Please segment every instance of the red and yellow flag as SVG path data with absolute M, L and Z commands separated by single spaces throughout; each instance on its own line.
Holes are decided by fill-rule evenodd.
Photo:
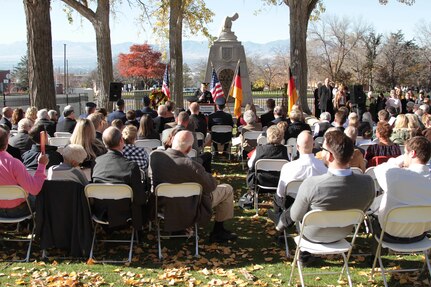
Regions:
M 242 86 L 240 70 L 239 64 L 238 67 L 237 73 L 234 78 L 232 87 L 231 88 L 229 95 L 230 95 L 235 98 L 234 110 L 234 114 L 237 118 L 241 115 L 241 111 L 242 99 L 243 99 L 242 94 Z
M 290 67 L 289 68 L 289 74 L 288 93 L 288 112 L 289 114 L 294 104 L 296 104 L 297 100 L 298 100 L 298 96 L 295 84 L 295 81 L 292 74 Z

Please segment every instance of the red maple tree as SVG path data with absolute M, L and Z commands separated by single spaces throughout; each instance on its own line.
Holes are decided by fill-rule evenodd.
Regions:
M 126 54 L 120 53 L 118 57 L 117 68 L 119 72 L 122 76 L 127 78 L 142 79 L 145 83 L 149 84 L 150 80 L 157 79 L 162 79 L 165 67 L 165 65 L 160 62 L 161 58 L 161 53 L 153 50 L 150 45 L 145 43 L 141 45 L 135 44 L 130 47 L 130 53 Z

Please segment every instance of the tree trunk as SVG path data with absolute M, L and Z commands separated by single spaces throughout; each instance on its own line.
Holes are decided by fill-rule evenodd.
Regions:
M 109 90 L 110 84 L 113 80 L 113 72 L 112 55 L 110 33 L 109 17 L 110 9 L 109 0 L 99 0 L 96 15 L 96 19 L 92 23 L 94 27 L 96 36 L 98 71 L 98 88 L 99 86 L 98 104 L 100 107 L 104 107 L 108 109 L 112 108 L 112 105 L 108 105 L 109 101 Z
M 39 109 L 45 108 L 50 109 L 56 109 L 56 103 L 54 79 L 52 53 L 52 40 L 50 14 L 50 0 L 24 0 L 24 7 L 26 16 L 27 32 L 28 65 L 29 81 L 30 105 L 35 106 Z
M 308 72 L 306 48 L 306 43 L 308 23 L 311 13 L 315 7 L 318 0 L 301 1 L 293 0 L 283 0 L 289 6 L 290 14 L 290 56 L 292 73 L 295 79 L 301 106 L 304 112 L 311 114 L 307 101 L 307 84 Z
M 98 79 L 97 83 L 98 93 L 97 98 L 98 106 L 107 108 L 108 109 L 112 109 L 112 105 L 108 105 L 109 93 L 109 86 L 113 79 L 113 71 L 112 56 L 109 21 L 110 9 L 110 0 L 97 0 L 97 6 L 96 13 L 83 4 L 78 0 L 61 0 L 74 9 L 84 17 L 91 22 L 95 30 L 97 50 L 98 70 Z
M 182 42 L 182 29 L 183 11 L 182 13 L 183 0 L 170 0 L 170 8 L 169 31 L 169 49 L 170 57 L 171 79 L 171 85 L 172 97 L 176 103 L 177 107 L 183 107 L 183 65 Z

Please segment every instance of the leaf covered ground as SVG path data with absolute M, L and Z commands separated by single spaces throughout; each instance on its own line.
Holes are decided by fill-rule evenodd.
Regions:
M 266 211 L 270 206 L 270 197 L 263 197 L 262 206 L 257 217 L 254 210 L 245 210 L 235 207 L 235 218 L 226 225 L 240 236 L 237 241 L 226 244 L 210 243 L 208 239 L 212 224 L 199 229 L 199 258 L 194 257 L 194 238 L 162 240 L 164 260 L 160 261 L 157 255 L 157 243 L 154 230 L 145 232 L 145 236 L 135 246 L 131 264 L 99 264 L 95 261 L 83 259 L 63 259 L 62 251 L 50 250 L 48 260 L 41 261 L 41 252 L 36 242 L 32 250 L 31 263 L 11 263 L 6 260 L 24 256 L 25 246 L 15 242 L 7 243 L 0 240 L 0 259 L 0 286 L 189 286 L 287 286 L 291 268 L 291 258 L 286 258 L 283 245 L 273 223 L 266 217 Z M 366 234 L 360 234 L 350 262 L 350 269 L 355 286 L 383 286 L 379 273 L 373 282 L 370 277 L 372 238 L 367 238 Z M 241 164 L 235 159 L 229 160 L 221 156 L 217 156 L 213 165 L 214 173 L 219 181 L 233 185 L 236 200 L 246 191 L 245 180 L 246 171 L 242 171 Z M 428 273 L 413 272 L 415 273 L 396 273 L 389 277 L 389 286 L 430 286 Z M 384 263 L 391 269 L 422 267 L 423 255 L 411 256 L 390 255 L 385 257 Z M 341 258 L 332 256 L 320 257 L 304 271 L 312 272 L 341 271 Z M 306 277 L 306 286 L 347 286 L 346 278 L 338 282 L 338 275 L 324 275 L 318 274 Z M 120 259 L 127 256 L 127 246 L 105 244 L 99 246 L 95 254 L 105 254 L 111 258 Z M 289 239 L 290 254 L 294 252 L 293 239 Z M 299 284 L 297 273 L 293 285 Z

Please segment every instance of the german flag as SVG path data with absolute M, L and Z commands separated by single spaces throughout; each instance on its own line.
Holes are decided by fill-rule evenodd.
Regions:
M 241 114 L 241 108 L 243 96 L 242 95 L 242 85 L 239 64 L 238 66 L 237 73 L 234 78 L 232 88 L 229 94 L 233 97 L 235 98 L 234 111 L 234 116 L 238 118 Z
M 298 100 L 298 96 L 295 84 L 295 81 L 292 74 L 290 67 L 289 68 L 289 74 L 288 93 L 288 113 L 290 112 L 294 104 L 296 104 L 297 100 Z

